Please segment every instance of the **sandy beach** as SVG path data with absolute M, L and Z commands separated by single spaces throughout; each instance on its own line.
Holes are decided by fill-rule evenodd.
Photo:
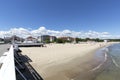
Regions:
M 45 45 L 48 47 L 21 47 L 22 53 L 24 55 L 26 55 L 33 61 L 29 63 L 33 66 L 33 67 L 41 76 L 44 80 L 91 80 L 86 77 L 79 76 L 82 75 L 86 72 L 88 72 L 100 63 L 101 63 L 101 61 L 95 58 L 94 55 L 96 51 L 97 50 L 105 46 L 112 44 L 113 43 L 106 43 L 108 44 L 102 43 L 85 43 L 83 44 L 49 44 Z

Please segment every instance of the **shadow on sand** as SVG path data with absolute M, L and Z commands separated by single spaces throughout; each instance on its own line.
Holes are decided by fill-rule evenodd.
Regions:
M 16 80 L 44 80 L 42 78 L 37 72 L 31 65 L 32 64 L 28 63 L 33 61 L 26 55 L 22 55 L 21 52 L 23 52 L 19 49 L 14 49 L 14 56 L 15 58 L 14 57 L 15 61 L 16 77 Z

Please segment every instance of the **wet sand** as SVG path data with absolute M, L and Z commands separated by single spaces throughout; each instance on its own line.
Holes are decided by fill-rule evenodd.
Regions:
M 100 43 L 89 43 L 85 44 L 55 44 L 45 45 L 48 47 L 35 47 L 19 48 L 23 51 L 22 54 L 25 55 L 26 55 L 31 58 L 32 62 L 30 63 L 37 72 L 41 75 L 44 80 L 90 80 L 96 75 L 92 75 L 92 77 L 91 78 L 92 71 L 89 70 L 91 70 L 100 64 L 103 60 L 101 60 L 97 59 L 95 55 L 94 55 L 96 51 L 97 50 L 105 46 L 112 44 L 113 43 L 106 43 L 108 44 Z

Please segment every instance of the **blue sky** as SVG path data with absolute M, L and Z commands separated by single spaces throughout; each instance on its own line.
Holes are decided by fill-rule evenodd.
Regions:
M 11 28 L 17 28 L 22 27 L 28 29 L 37 29 L 41 26 L 45 26 L 47 29 L 56 30 L 62 30 L 67 29 L 77 31 L 87 31 L 91 30 L 99 32 L 108 32 L 114 35 L 119 35 L 120 33 L 120 10 L 120 1 L 118 0 L 0 0 L 0 30 L 8 30 Z

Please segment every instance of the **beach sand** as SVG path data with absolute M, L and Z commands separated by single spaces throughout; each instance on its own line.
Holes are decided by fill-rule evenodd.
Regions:
M 110 43 L 106 43 L 108 44 L 102 43 L 85 43 L 83 44 L 49 44 L 45 45 L 48 47 L 21 47 L 22 53 L 24 55 L 26 55 L 33 61 L 29 63 L 33 66 L 33 67 L 41 76 L 44 80 L 90 80 L 91 72 L 90 72 L 87 76 L 83 75 L 87 73 L 96 66 L 100 64 L 101 61 L 97 59 L 94 57 L 95 51 L 107 45 L 112 44 Z

